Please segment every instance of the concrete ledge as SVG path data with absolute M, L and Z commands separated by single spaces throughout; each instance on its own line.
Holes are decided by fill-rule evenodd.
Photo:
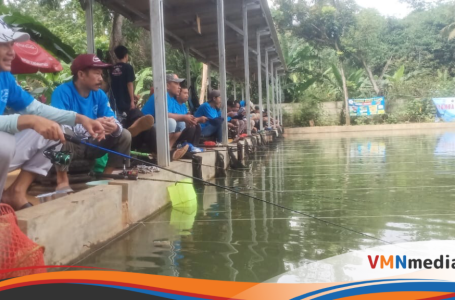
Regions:
M 113 237 L 124 229 L 122 222 L 122 188 L 118 186 L 102 186 L 91 188 L 63 198 L 36 206 L 17 212 L 18 224 L 22 231 L 33 241 L 45 247 L 45 262 L 49 265 L 61 265 L 71 261 L 90 250 L 92 246 L 106 241 Z
M 455 123 L 413 123 L 411 124 L 401 124 L 379 125 L 348 126 L 338 126 L 316 127 L 289 128 L 285 128 L 285 135 L 286 137 L 297 134 L 307 134 L 330 133 L 357 132 L 378 131 L 387 131 L 410 130 L 417 130 L 440 129 L 455 129 Z
M 147 174 L 140 174 L 141 181 L 124 181 L 120 180 L 112 181 L 106 186 L 95 187 L 49 202 L 41 204 L 17 213 L 18 221 L 21 230 L 34 242 L 45 247 L 45 264 L 50 265 L 65 265 L 87 255 L 123 232 L 131 226 L 169 207 L 170 203 L 167 187 L 187 177 L 163 170 L 159 173 Z M 209 180 L 215 176 L 216 154 L 214 150 L 196 154 L 202 158 L 202 164 L 203 180 Z M 172 162 L 169 169 L 192 177 L 193 169 L 192 160 L 182 160 L 176 162 Z M 227 147 L 211 149 L 220 151 L 225 160 L 225 169 L 230 163 Z M 253 145 L 250 138 L 248 144 Z

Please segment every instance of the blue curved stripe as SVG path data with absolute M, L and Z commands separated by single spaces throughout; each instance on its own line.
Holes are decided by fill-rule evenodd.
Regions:
M 110 285 L 94 284 L 84 284 L 78 283 L 76 284 L 87 285 L 96 286 L 110 288 L 125 290 L 129 291 L 134 292 L 162 297 L 167 299 L 180 300 L 210 300 L 209 296 L 206 297 L 208 298 L 200 298 L 187 296 L 172 294 L 160 292 L 149 290 L 134 288 L 119 286 Z
M 455 282 L 412 282 L 410 283 L 397 283 L 385 284 L 362 287 L 352 288 L 354 289 L 345 290 L 326 295 L 321 296 L 313 299 L 316 300 L 329 300 L 362 295 L 383 293 L 396 292 L 440 292 L 455 293 Z
M 420 281 L 424 280 L 427 281 L 435 281 L 432 279 L 427 279 L 429 280 L 423 279 L 391 279 L 389 280 L 380 280 L 368 281 L 358 282 L 340 285 L 322 289 L 305 294 L 291 299 L 292 300 L 300 300 L 325 292 L 332 290 L 335 290 L 341 288 L 358 285 L 374 283 L 378 283 L 382 282 L 383 283 L 387 282 L 404 281 Z

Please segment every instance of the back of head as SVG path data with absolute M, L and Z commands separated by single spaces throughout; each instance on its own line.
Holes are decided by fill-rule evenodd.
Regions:
M 235 101 L 231 99 L 227 101 L 227 106 L 230 107 L 235 107 Z
M 117 46 L 114 50 L 114 52 L 117 58 L 120 59 L 120 60 L 125 58 L 128 54 L 128 50 L 125 46 L 119 45 L 121 46 Z
M 208 99 L 208 102 L 210 102 L 214 100 L 214 98 L 220 97 L 221 95 L 220 91 L 218 90 L 213 90 L 211 91 L 210 91 Z

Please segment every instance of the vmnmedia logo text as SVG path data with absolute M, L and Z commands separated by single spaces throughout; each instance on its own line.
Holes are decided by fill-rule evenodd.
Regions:
M 441 255 L 436 259 L 416 259 L 410 258 L 408 259 L 406 255 L 395 255 L 397 256 L 389 255 L 391 256 L 378 255 L 374 256 L 368 255 L 369 264 L 372 269 L 380 268 L 381 269 L 389 268 L 392 269 L 432 269 L 455 269 L 455 259 L 450 259 L 450 255 Z

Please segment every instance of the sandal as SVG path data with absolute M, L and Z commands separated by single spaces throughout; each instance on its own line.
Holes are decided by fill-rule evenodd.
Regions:
M 132 137 L 136 137 L 137 136 L 141 133 L 152 128 L 154 124 L 154 120 L 153 116 L 149 115 L 146 115 L 136 120 L 127 130 L 130 132 Z
M 173 162 L 174 161 L 181 159 L 188 151 L 189 147 L 189 145 L 186 145 L 181 148 L 176 149 L 173 153 L 171 152 Z
M 17 211 L 32 207 L 35 206 L 31 203 L 29 202 L 25 204 L 17 210 Z

